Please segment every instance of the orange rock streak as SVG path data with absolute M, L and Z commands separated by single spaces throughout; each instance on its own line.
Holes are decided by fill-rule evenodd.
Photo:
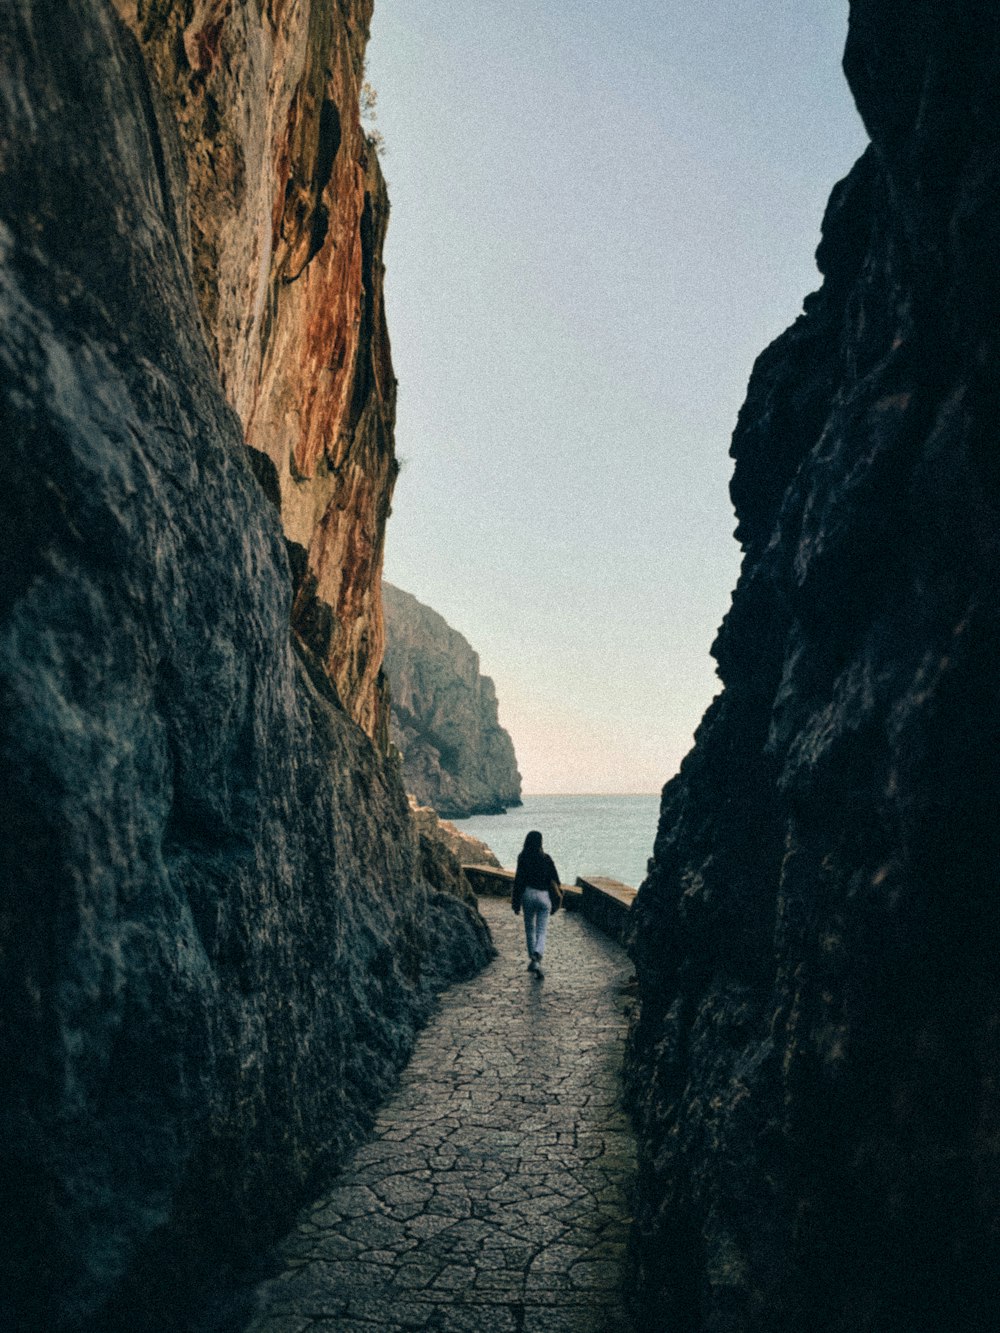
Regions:
M 360 123 L 359 100 L 372 0 L 269 0 L 262 14 L 245 0 L 196 0 L 185 18 L 169 0 L 115 0 L 140 41 L 151 73 L 176 119 L 188 168 L 193 267 L 200 308 L 227 395 L 242 420 L 247 444 L 269 456 L 277 471 L 285 536 L 305 553 L 305 573 L 299 580 L 292 612 L 293 629 L 324 664 L 346 710 L 373 738 L 385 738 L 387 725 L 380 673 L 384 642 L 380 588 L 385 528 L 397 469 L 393 444 L 395 385 L 382 299 L 382 249 L 389 204 L 379 164 Z

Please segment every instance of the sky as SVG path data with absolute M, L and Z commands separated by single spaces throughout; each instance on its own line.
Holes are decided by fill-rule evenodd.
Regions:
M 377 0 L 368 57 L 392 207 L 385 254 L 387 315 L 399 387 L 396 448 L 402 464 L 387 533 L 385 577 L 441 613 L 473 645 L 497 687 L 501 721 L 513 738 L 526 793 L 656 792 L 676 771 L 719 684 L 709 650 L 739 572 L 729 496 L 729 442 L 754 359 L 795 317 L 819 278 L 813 258 L 827 197 L 867 140 L 840 69 L 848 0 L 493 0 Z

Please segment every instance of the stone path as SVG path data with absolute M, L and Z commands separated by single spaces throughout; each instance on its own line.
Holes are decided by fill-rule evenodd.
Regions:
M 558 913 L 551 925 L 544 982 L 527 973 L 521 922 L 504 902 L 480 900 L 501 956 L 478 977 L 447 992 L 436 1020 L 423 1032 L 396 1094 L 379 1114 L 374 1141 L 358 1150 L 332 1190 L 308 1211 L 282 1248 L 286 1271 L 260 1289 L 260 1307 L 251 1333 L 359 1333 L 380 1330 L 425 1329 L 453 1333 L 628 1333 L 620 1292 L 634 1164 L 634 1143 L 620 1103 L 619 1081 L 629 963 L 623 951 L 575 914 Z

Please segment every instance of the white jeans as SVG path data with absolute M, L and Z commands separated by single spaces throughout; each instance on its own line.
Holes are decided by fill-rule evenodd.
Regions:
M 540 956 L 544 955 L 547 929 L 551 908 L 551 902 L 547 891 L 529 887 L 525 889 L 522 901 L 527 951 L 532 958 L 536 953 Z

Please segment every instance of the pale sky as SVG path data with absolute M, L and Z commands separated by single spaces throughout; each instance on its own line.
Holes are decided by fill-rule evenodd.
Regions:
M 441 613 L 479 652 L 484 673 L 492 676 L 528 792 L 656 792 L 675 771 L 718 684 L 709 650 L 739 570 L 728 491 L 730 438 L 755 356 L 793 320 L 819 279 L 813 258 L 827 196 L 867 141 L 840 69 L 848 0 L 432 0 L 377 0 L 367 69 L 376 90 L 392 209 L 386 253 L 388 321 L 399 385 L 397 451 L 403 463 L 387 535 L 386 577 Z

